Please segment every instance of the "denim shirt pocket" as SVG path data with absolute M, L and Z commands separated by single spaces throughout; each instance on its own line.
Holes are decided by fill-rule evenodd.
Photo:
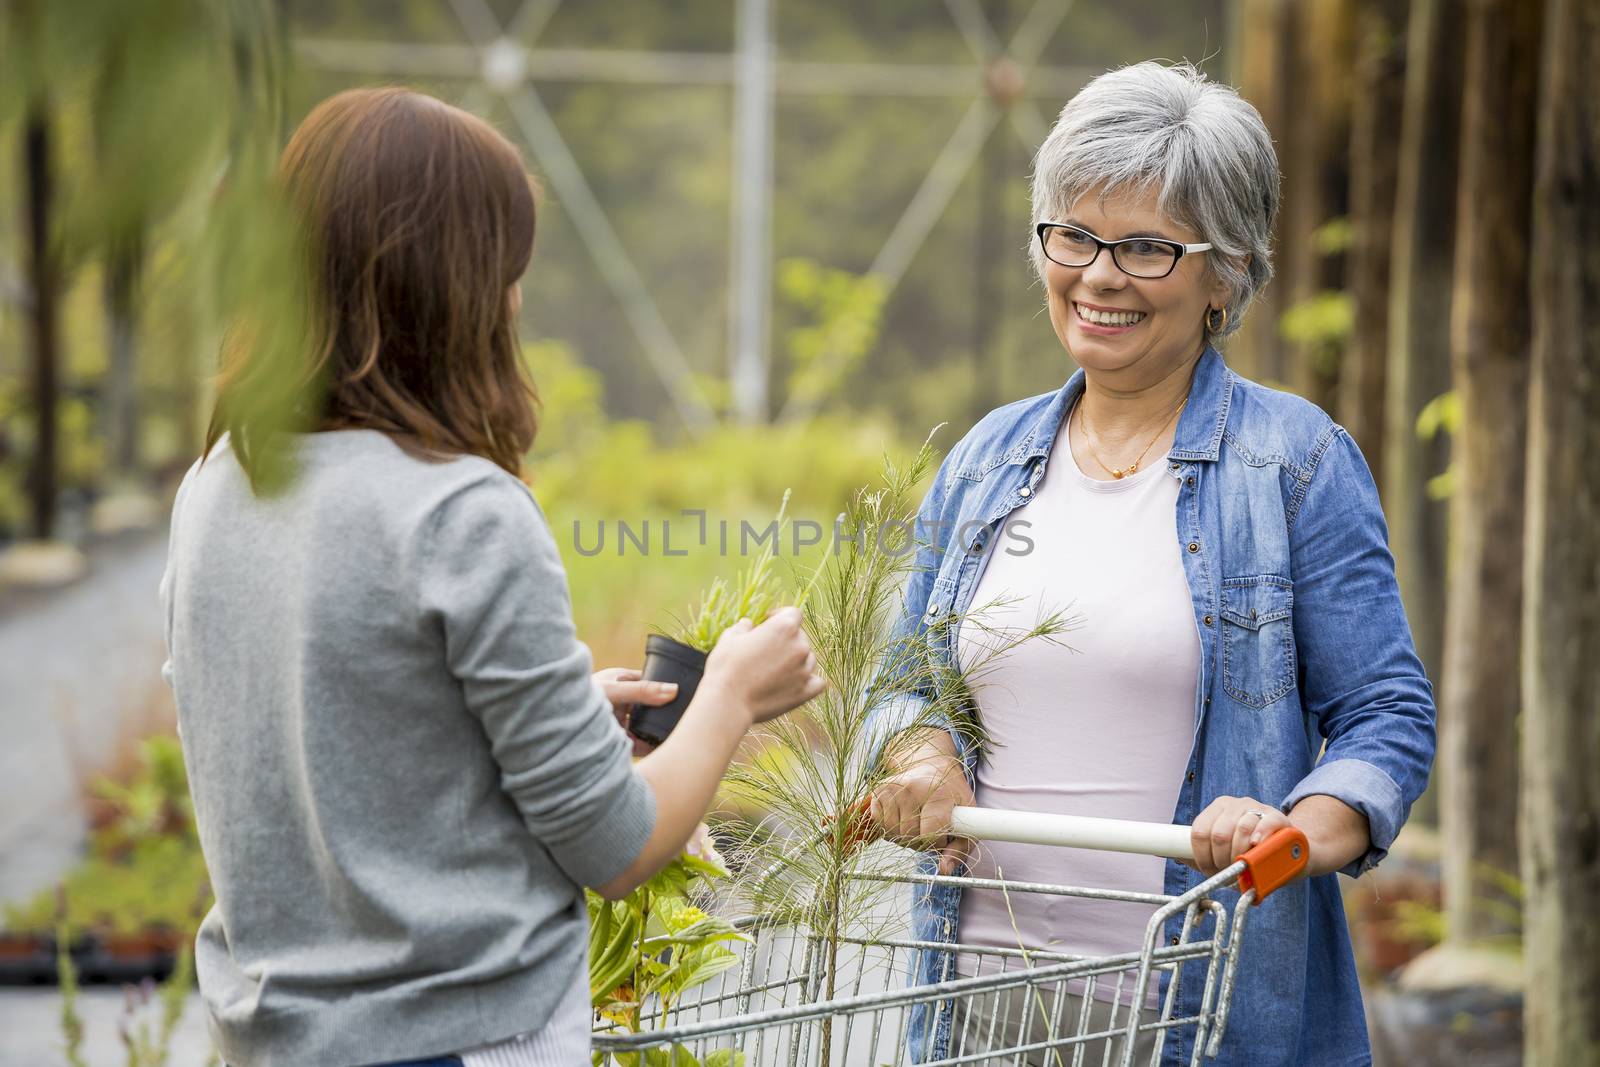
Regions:
M 1297 672 L 1292 613 L 1293 587 L 1291 580 L 1274 575 L 1224 578 L 1221 588 L 1222 681 L 1224 690 L 1233 700 L 1253 708 L 1264 708 L 1295 689 Z

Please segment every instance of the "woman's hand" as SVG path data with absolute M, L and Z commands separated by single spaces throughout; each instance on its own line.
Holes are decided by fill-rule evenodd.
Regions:
M 892 761 L 901 769 L 881 783 L 870 796 L 869 816 L 884 837 L 911 848 L 939 848 L 938 874 L 953 875 L 965 864 L 974 846 L 970 839 L 950 836 L 952 809 L 957 806 L 973 806 L 975 801 L 949 733 L 941 729 L 930 729 L 900 758 Z
M 1334 797 L 1315 794 L 1304 797 L 1286 817 L 1277 807 L 1251 798 L 1219 797 L 1204 809 L 1193 823 L 1191 840 L 1197 862 L 1191 865 L 1208 876 L 1232 864 L 1237 857 L 1282 827 L 1293 825 L 1305 834 L 1310 856 L 1301 876 L 1315 877 L 1340 871 L 1363 856 L 1371 846 L 1367 816 Z
M 1290 825 L 1292 821 L 1275 806 L 1247 797 L 1222 796 L 1216 799 L 1201 812 L 1192 825 L 1191 841 L 1195 857 L 1194 867 L 1208 877 L 1229 866 L 1245 851 L 1264 840 L 1279 828 Z
M 799 608 L 788 605 L 773 612 L 763 623 L 754 626 L 749 619 L 742 619 L 723 633 L 708 658 L 703 679 L 696 694 L 719 692 L 728 705 L 744 710 L 750 717 L 749 724 L 764 722 L 784 714 L 819 695 L 828 684 L 816 671 L 816 658 L 802 625 L 804 616 Z
M 626 731 L 634 705 L 657 706 L 667 704 L 676 697 L 678 687 L 675 683 L 643 680 L 641 672 L 631 668 L 611 667 L 594 672 L 593 677 L 611 703 L 617 721 Z M 630 735 L 633 745 L 633 755 L 637 757 L 648 754 L 655 746 Z
M 708 658 L 705 672 L 681 721 L 661 745 L 637 764 L 637 770 L 651 788 L 656 802 L 656 822 L 642 850 L 625 871 L 597 889 L 608 899 L 619 899 L 680 854 L 711 804 L 717 786 L 752 724 L 776 718 L 822 693 L 827 683 L 815 670 L 816 662 L 798 608 L 784 607 L 758 626 L 745 619 L 726 630 Z

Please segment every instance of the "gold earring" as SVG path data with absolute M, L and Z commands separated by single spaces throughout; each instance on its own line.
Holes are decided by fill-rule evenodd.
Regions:
M 1226 327 L 1228 319 L 1227 307 L 1218 309 L 1213 309 L 1208 313 L 1206 323 L 1208 331 L 1213 334 L 1220 334 Z M 1215 319 L 1215 315 L 1220 315 L 1220 322 Z

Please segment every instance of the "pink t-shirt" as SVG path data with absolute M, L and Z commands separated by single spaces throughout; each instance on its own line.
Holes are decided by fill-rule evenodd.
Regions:
M 999 538 L 969 608 L 994 628 L 1025 628 L 1050 611 L 1064 610 L 1077 621 L 1059 645 L 1034 639 L 991 661 L 975 687 L 979 711 L 994 746 L 977 770 L 976 799 L 978 806 L 1170 823 L 1193 741 L 1200 644 L 1180 552 L 1175 512 L 1179 486 L 1161 457 L 1124 480 L 1094 480 L 1078 470 L 1064 426 L 1037 491 L 1009 521 L 1027 520 L 1033 551 L 1020 556 L 1016 537 Z M 1008 902 L 999 890 L 968 890 L 961 905 L 960 943 L 1107 955 L 1137 951 L 1153 908 L 1141 904 L 1012 893 Z M 979 842 L 970 873 L 978 877 L 1163 893 L 1164 859 L 1033 845 Z M 969 621 L 958 631 L 961 663 L 969 668 L 993 640 Z M 957 969 L 974 974 L 975 959 L 963 953 Z M 1110 1000 L 1113 988 L 1101 985 L 1096 997 Z

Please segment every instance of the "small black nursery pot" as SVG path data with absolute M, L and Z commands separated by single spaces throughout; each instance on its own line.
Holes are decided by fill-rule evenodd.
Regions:
M 630 720 L 630 730 L 636 737 L 650 744 L 661 744 L 677 724 L 694 695 L 705 669 L 707 654 L 663 635 L 648 635 L 642 676 L 645 680 L 676 683 L 678 688 L 675 698 L 667 704 L 656 706 L 635 705 Z

